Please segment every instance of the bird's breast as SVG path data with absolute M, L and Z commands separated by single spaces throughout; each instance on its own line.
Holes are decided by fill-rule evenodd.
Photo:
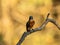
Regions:
M 30 27 L 33 27 L 34 23 L 35 24 L 34 20 L 31 20 L 30 23 Z

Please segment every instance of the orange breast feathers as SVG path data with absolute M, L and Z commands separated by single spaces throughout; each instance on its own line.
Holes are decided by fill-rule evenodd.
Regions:
M 32 28 L 35 23 L 35 21 L 34 20 L 30 20 L 30 28 Z

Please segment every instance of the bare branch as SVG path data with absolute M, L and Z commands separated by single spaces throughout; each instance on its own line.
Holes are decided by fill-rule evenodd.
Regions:
M 50 22 L 57 26 L 57 27 L 60 31 L 60 28 L 56 21 L 52 19 L 48 19 L 49 14 L 48 13 L 47 18 L 43 24 L 39 27 L 32 30 L 29 31 L 31 32 L 24 32 L 21 38 L 17 44 L 15 45 L 21 45 L 22 43 L 28 35 L 37 31 L 41 31 L 46 25 L 49 21 Z
M 50 14 L 49 12 L 47 15 L 46 21 L 47 20 Z

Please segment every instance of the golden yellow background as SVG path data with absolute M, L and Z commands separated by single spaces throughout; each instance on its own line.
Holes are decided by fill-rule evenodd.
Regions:
M 32 15 L 34 17 L 35 23 L 34 27 L 32 28 L 36 28 L 40 26 L 45 20 L 48 13 L 50 13 L 49 19 L 50 18 L 51 18 L 55 20 L 56 20 L 57 23 L 60 24 L 59 21 L 60 23 L 60 4 L 59 2 L 56 6 L 52 6 L 54 5 L 53 0 L 0 0 L 0 45 L 16 45 L 19 40 L 24 32 L 26 31 L 26 27 L 25 29 L 26 25 L 25 27 L 27 21 L 28 21 L 29 16 Z M 60 45 L 60 31 L 56 26 L 51 23 L 48 23 L 44 29 L 42 31 L 38 31 L 27 36 L 22 44 L 23 45 Z M 55 10 L 56 10 L 58 15 L 53 15 L 54 11 Z

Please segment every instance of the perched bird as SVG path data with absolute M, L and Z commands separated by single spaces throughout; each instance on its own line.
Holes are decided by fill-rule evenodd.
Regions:
M 33 16 L 29 16 L 29 19 L 26 24 L 26 29 L 28 33 L 32 28 L 35 23 L 34 19 L 33 21 Z

